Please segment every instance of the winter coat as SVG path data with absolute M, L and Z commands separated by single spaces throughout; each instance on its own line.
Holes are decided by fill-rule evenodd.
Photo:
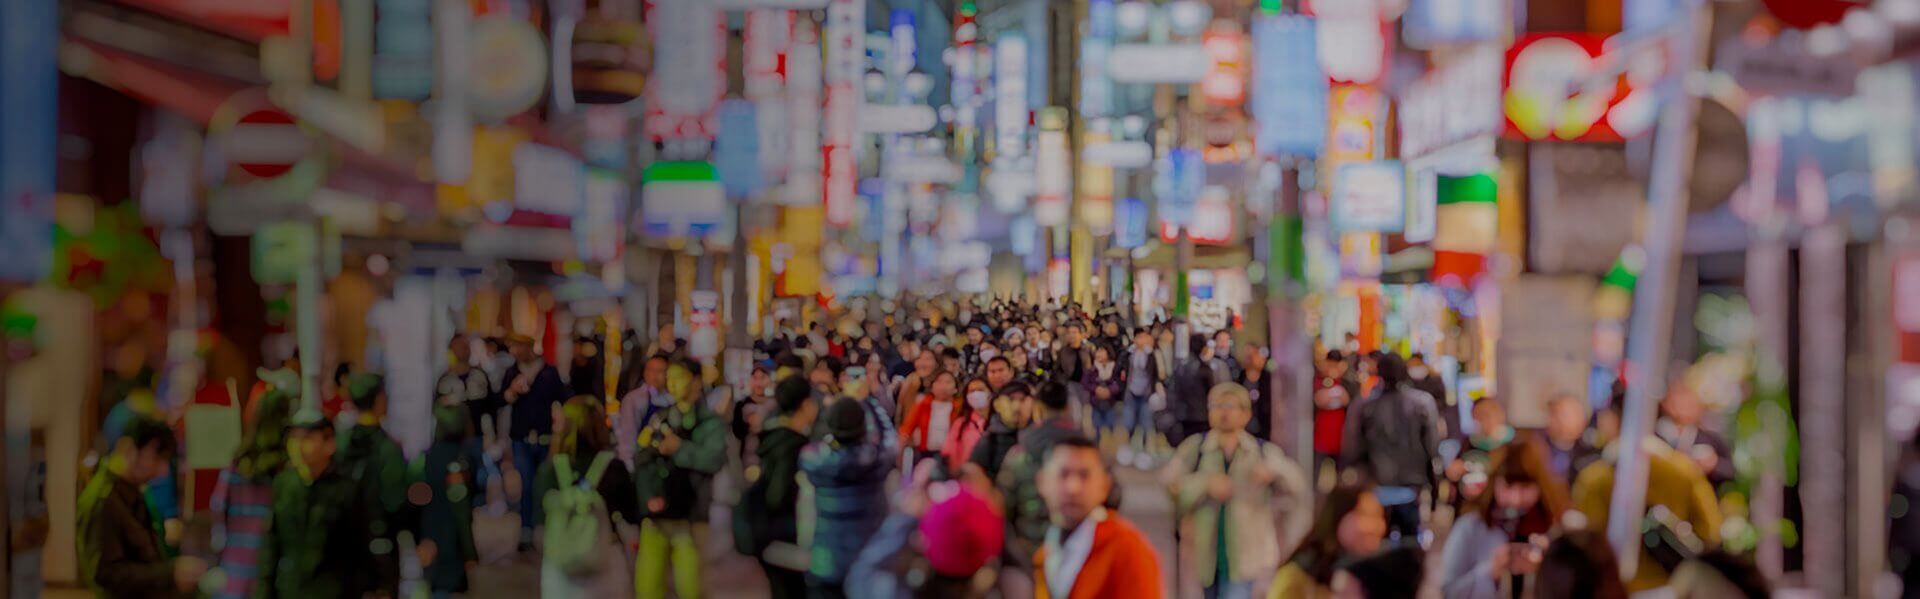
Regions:
M 969 461 L 980 466 L 989 478 L 996 478 L 1010 450 L 1017 444 L 1020 431 L 1008 425 L 996 415 L 991 417 L 985 434 L 975 446 Z
M 467 461 L 464 449 L 460 443 L 451 441 L 438 441 L 416 460 L 419 470 L 414 478 L 425 483 L 432 492 L 428 503 L 421 511 L 421 537 L 432 541 L 436 548 L 435 560 L 423 566 L 423 577 L 432 590 L 462 592 L 468 591 L 467 562 L 478 562 L 479 556 L 473 533 L 471 493 L 478 492 L 472 484 L 473 465 Z M 457 488 L 463 490 L 458 494 L 450 492 Z
M 1411 387 L 1403 386 L 1397 389 L 1387 390 L 1349 406 L 1343 434 L 1342 462 L 1365 471 L 1378 485 L 1421 488 L 1432 485 L 1436 478 L 1439 435 L 1431 398 Z
M 1051 419 L 1037 424 L 1020 434 L 1019 443 L 1008 454 L 995 479 L 1003 498 L 1006 530 L 1005 539 L 1008 549 L 1006 557 L 1010 566 L 1025 568 L 1032 565 L 1026 561 L 1043 541 L 1049 524 L 1049 515 L 1037 489 L 1038 472 L 1052 446 L 1061 440 L 1080 435 L 1077 423 L 1067 415 L 1057 415 Z
M 1089 521 L 1082 526 L 1096 526 L 1091 550 L 1079 571 L 1068 596 L 1057 599 L 1155 599 L 1163 596 L 1164 592 L 1158 558 L 1152 545 L 1140 530 L 1115 513 L 1096 523 Z M 1034 598 L 1051 599 L 1045 569 L 1045 549 L 1040 549 L 1033 554 Z
M 762 431 L 757 451 L 761 469 L 758 477 L 743 497 L 743 503 L 737 509 L 761 510 L 770 532 L 763 537 L 774 541 L 794 543 L 798 540 L 799 461 L 801 449 L 808 443 L 807 437 L 786 427 L 777 427 Z M 760 498 L 764 503 L 750 506 L 745 498 Z
M 916 401 L 906 416 L 900 432 L 902 446 L 923 453 L 928 452 L 936 443 L 930 435 L 934 398 L 930 395 L 925 395 Z M 951 408 L 947 412 L 946 417 L 951 425 L 955 424 L 960 410 L 960 401 L 958 397 L 949 401 Z M 939 444 L 944 444 L 945 437 L 940 437 Z
M 949 430 L 941 455 L 957 473 L 957 467 L 967 462 L 974 448 L 984 436 L 988 423 L 988 417 L 985 412 L 977 411 L 967 417 L 955 419 Z
M 809 578 L 833 584 L 841 583 L 866 540 L 877 533 L 888 510 L 885 482 L 894 465 L 893 453 L 880 444 L 869 442 L 846 445 L 830 440 L 810 442 L 800 453 L 799 465 L 813 489 L 814 524 Z
M 272 524 L 259 559 L 259 580 L 270 582 L 256 592 L 262 599 L 357 599 L 376 590 L 375 562 L 368 549 L 372 540 L 370 516 L 366 512 L 368 504 L 359 485 L 337 468 L 330 468 L 309 481 L 290 466 L 279 474 L 274 480 Z
M 566 402 L 570 389 L 560 378 L 557 368 L 541 362 L 538 372 L 533 376 L 528 392 L 517 397 L 510 405 L 510 439 L 514 441 L 525 441 L 531 437 L 547 435 L 552 431 L 551 409 L 554 404 Z M 516 364 L 508 368 L 500 382 L 502 389 L 510 388 L 520 374 L 520 366 Z
M 179 595 L 174 583 L 173 566 L 140 488 L 103 468 L 91 478 L 79 497 L 77 537 L 81 579 L 99 597 L 170 597 Z
M 1206 422 L 1208 418 L 1207 397 L 1213 385 L 1213 373 L 1208 364 L 1196 358 L 1189 358 L 1176 369 L 1169 390 L 1168 404 L 1176 420 L 1185 423 Z
M 1664 506 L 1680 521 L 1688 523 L 1696 536 L 1708 546 L 1718 546 L 1722 517 L 1714 490 L 1705 475 L 1689 456 L 1676 452 L 1658 439 L 1648 438 L 1642 446 L 1648 461 L 1645 507 Z M 1586 516 L 1589 530 L 1607 530 L 1614 479 L 1614 448 L 1610 447 L 1603 452 L 1604 457 L 1580 473 L 1572 487 L 1573 508 Z M 1629 591 L 1636 592 L 1664 586 L 1669 574 L 1643 550 L 1633 580 L 1628 581 Z
M 1116 362 L 1107 378 L 1100 378 L 1098 367 L 1090 363 L 1086 369 L 1082 382 L 1087 391 L 1088 399 L 1095 402 L 1101 402 L 1097 395 L 1096 389 L 1103 388 L 1107 389 L 1110 395 L 1101 405 L 1110 407 L 1119 404 L 1124 398 L 1125 385 L 1124 378 L 1126 369 L 1124 365 Z
M 333 468 L 358 484 L 373 538 L 395 543 L 402 531 L 411 533 L 418 539 L 419 508 L 406 499 L 409 480 L 407 463 L 399 447 L 379 425 L 362 422 L 350 428 L 343 439 Z M 374 555 L 373 591 L 397 594 L 401 576 L 398 550 Z
M 1220 436 L 1212 432 L 1185 440 L 1162 472 L 1163 479 L 1173 490 L 1186 553 L 1182 571 L 1195 573 L 1194 580 L 1212 580 L 1216 567 L 1223 507 L 1225 509 L 1229 579 L 1240 583 L 1271 577 L 1283 558 L 1282 540 L 1288 543 L 1307 534 L 1312 514 L 1309 507 L 1312 490 L 1305 472 L 1276 445 L 1263 442 L 1245 431 L 1237 433 L 1239 440 L 1230 456 L 1221 449 Z M 1217 474 L 1225 474 L 1233 480 L 1233 493 L 1224 504 L 1208 495 L 1209 481 Z M 1272 479 L 1264 484 L 1255 481 L 1256 469 L 1262 467 L 1272 474 Z
M 725 463 L 727 423 L 702 401 L 693 401 L 655 409 L 648 415 L 634 453 L 632 475 L 638 490 L 638 503 L 641 507 L 641 517 L 674 520 L 705 521 L 705 494 L 711 490 L 710 480 Z M 671 456 L 662 455 L 657 448 L 667 430 L 681 439 L 679 449 Z M 648 513 L 645 507 L 655 497 L 664 498 L 666 506 L 658 513 Z

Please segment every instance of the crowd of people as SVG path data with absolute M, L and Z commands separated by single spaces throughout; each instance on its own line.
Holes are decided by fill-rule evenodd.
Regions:
M 449 343 L 450 368 L 435 382 L 431 447 L 410 457 L 385 431 L 386 383 L 377 374 L 342 374 L 331 410 L 303 410 L 296 377 L 268 376 L 248 403 L 246 440 L 214 490 L 212 548 L 188 552 L 152 508 L 150 481 L 165 477 L 180 452 L 176 428 L 142 415 L 125 419 L 79 502 L 84 581 L 101 596 L 348 597 L 467 593 L 477 560 L 475 511 L 501 506 L 488 486 L 495 480 L 519 519 L 518 552 L 538 563 L 541 597 L 702 598 L 708 526 L 728 530 L 732 549 L 759 564 L 772 597 L 971 597 L 1148 598 L 1169 594 L 1215 598 L 1414 597 L 1614 597 L 1669 584 L 1681 596 L 1765 595 L 1741 561 L 1716 553 L 1721 516 L 1712 486 L 1729 462 L 1724 443 L 1700 428 L 1699 400 L 1679 389 L 1664 401 L 1655 436 L 1621 441 L 1617 400 L 1597 412 L 1573 395 L 1551 398 L 1547 427 L 1523 432 L 1507 424 L 1501 401 L 1480 397 L 1463 423 L 1453 396 L 1421 357 L 1345 347 L 1320 354 L 1313 390 L 1312 456 L 1291 456 L 1275 442 L 1274 410 L 1284 391 L 1259 344 L 1224 330 L 1189 335 L 1186 322 L 1131 323 L 1114 309 L 1004 302 L 936 306 L 930 302 L 893 314 L 834 313 L 799 330 L 783 322 L 755 343 L 751 372 L 732 377 L 693 357 L 671 326 L 627 349 L 615 396 L 593 393 L 607 351 L 578 351 L 566 377 L 523 335 L 482 341 L 462 334 Z M 1627 580 L 1604 538 L 1616 448 L 1641 442 L 1649 455 L 1647 539 Z M 1120 468 L 1142 471 L 1174 506 L 1177 555 L 1163 555 L 1122 509 Z

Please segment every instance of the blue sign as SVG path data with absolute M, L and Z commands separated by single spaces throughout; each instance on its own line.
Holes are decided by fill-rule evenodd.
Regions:
M 1406 41 L 1410 47 L 1425 49 L 1438 45 L 1478 42 L 1496 39 L 1501 33 L 1501 23 L 1506 14 L 1504 0 L 1413 0 L 1402 19 Z
M 1115 245 L 1122 248 L 1131 249 L 1144 245 L 1147 239 L 1148 223 L 1148 214 L 1146 202 L 1137 197 L 1128 197 L 1120 200 L 1116 208 L 1114 228 L 1115 232 Z
M 32 282 L 46 276 L 52 259 L 54 179 L 55 173 L 58 74 L 54 57 L 59 35 L 58 4 L 56 0 L 6 0 L 0 3 L 0 39 L 6 40 L 4 51 L 0 51 L 0 257 L 0 280 Z
M 1158 202 L 1159 220 L 1182 228 L 1192 222 L 1194 209 L 1205 183 L 1205 165 L 1202 156 L 1198 150 L 1187 148 L 1175 148 L 1155 164 L 1156 171 L 1153 186 Z
M 1296 15 L 1270 15 L 1256 18 L 1252 26 L 1253 67 L 1250 112 L 1256 122 L 1255 141 L 1257 151 L 1268 156 L 1318 157 L 1326 142 L 1327 103 L 1329 90 L 1327 76 L 1320 70 L 1316 47 L 1317 29 L 1313 18 Z
M 750 198 L 758 194 L 765 187 L 760 166 L 760 144 L 755 106 L 751 101 L 740 99 L 729 99 L 722 102 L 716 113 L 719 129 L 714 152 L 721 183 L 727 197 L 737 199 Z

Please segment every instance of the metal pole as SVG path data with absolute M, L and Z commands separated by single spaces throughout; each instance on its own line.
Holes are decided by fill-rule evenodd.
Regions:
M 1304 258 L 1300 235 L 1302 223 L 1298 163 L 1288 159 L 1281 166 L 1281 179 L 1269 228 L 1268 284 L 1269 328 L 1275 373 L 1285 390 L 1273 404 L 1271 429 L 1276 435 L 1274 441 L 1298 459 L 1312 460 L 1312 382 L 1314 375 L 1313 360 L 1299 301 L 1305 290 L 1300 271 Z M 1310 503 L 1314 494 L 1308 494 L 1307 498 Z M 1313 509 L 1311 503 L 1304 509 Z
M 322 258 L 321 239 L 323 228 L 319 220 L 315 219 L 306 224 L 311 232 L 296 280 L 296 335 L 301 371 L 301 399 L 299 412 L 303 418 L 320 418 L 322 413 L 319 387 L 320 373 L 323 368 L 320 324 L 322 293 L 325 283 L 321 262 Z
M 1654 401 L 1664 393 L 1670 347 L 1668 335 L 1673 328 L 1674 295 L 1688 204 L 1688 184 L 1697 138 L 1694 128 L 1699 103 L 1682 93 L 1683 80 L 1704 61 L 1706 44 L 1700 42 L 1711 29 L 1710 5 L 1696 0 L 1680 13 L 1683 20 L 1675 34 L 1674 56 L 1686 58 L 1679 75 L 1671 77 L 1665 95 L 1667 99 L 1655 140 L 1653 174 L 1649 191 L 1648 226 L 1646 248 L 1648 263 L 1635 296 L 1628 348 L 1629 361 L 1639 374 L 1628 382 L 1613 492 L 1609 507 L 1608 536 L 1619 557 L 1623 576 L 1630 578 L 1638 563 L 1641 516 L 1644 512 L 1648 466 L 1640 442 L 1651 434 Z

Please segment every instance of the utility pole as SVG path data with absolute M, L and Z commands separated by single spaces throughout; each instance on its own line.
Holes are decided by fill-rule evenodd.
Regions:
M 1284 392 L 1271 415 L 1270 429 L 1276 433 L 1278 443 L 1293 456 L 1312 456 L 1313 378 L 1316 374 L 1300 302 L 1305 291 L 1304 268 L 1303 226 L 1299 178 L 1301 165 L 1297 158 L 1282 159 L 1280 185 L 1273 198 L 1274 208 L 1268 228 L 1269 253 L 1267 265 L 1267 280 L 1269 312 L 1268 322 L 1273 359 Z

